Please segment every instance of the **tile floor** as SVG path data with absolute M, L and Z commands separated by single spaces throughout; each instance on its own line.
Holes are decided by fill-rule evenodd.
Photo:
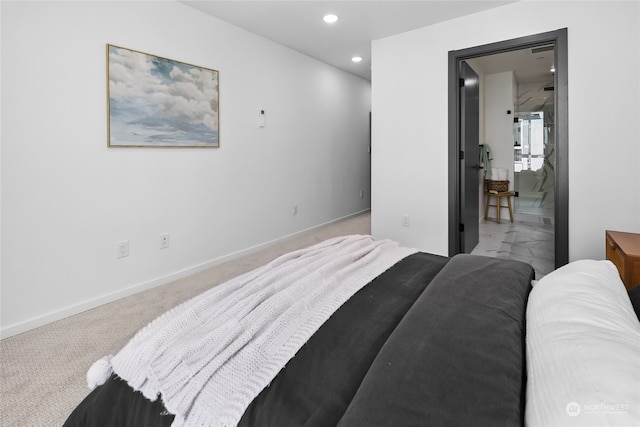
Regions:
M 479 242 L 472 254 L 489 256 L 499 258 L 523 261 L 532 265 L 536 273 L 536 280 L 554 270 L 554 228 L 553 221 L 545 216 L 516 213 L 514 215 L 514 223 L 510 223 L 508 213 L 499 225 L 494 218 L 480 219 Z

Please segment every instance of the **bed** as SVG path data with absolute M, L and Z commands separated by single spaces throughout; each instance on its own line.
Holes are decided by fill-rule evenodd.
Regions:
M 638 425 L 640 418 L 640 325 L 630 297 L 606 260 L 567 266 L 535 282 L 533 268 L 522 262 L 462 254 L 449 258 L 408 249 L 388 240 L 375 241 L 371 236 L 343 236 L 288 254 L 260 268 L 214 288 L 166 313 L 141 330 L 119 354 L 101 359 L 88 371 L 91 392 L 69 417 L 64 426 L 156 426 L 207 425 L 272 426 L 406 426 Z M 606 321 L 593 321 L 594 309 L 601 311 Z M 588 345 L 593 345 L 593 358 L 585 356 Z M 196 325 L 186 321 L 199 312 Z M 282 298 L 281 309 L 269 305 Z M 573 301 L 575 307 L 567 309 L 565 301 Z M 603 338 L 610 351 L 602 351 Z

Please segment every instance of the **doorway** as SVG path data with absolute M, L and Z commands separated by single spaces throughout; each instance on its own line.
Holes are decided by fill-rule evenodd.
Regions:
M 483 153 L 479 178 L 480 211 L 479 240 L 471 254 L 524 261 L 534 267 L 537 277 L 542 277 L 554 270 L 554 185 L 555 181 L 554 98 L 554 44 L 523 49 L 474 58 L 466 61 L 481 77 L 482 95 L 480 121 L 480 142 Z M 496 208 L 490 207 L 486 218 L 485 180 L 499 180 L 502 174 L 507 182 L 492 181 L 492 188 L 501 188 L 506 185 L 514 195 L 509 197 L 513 210 L 501 208 L 502 221 L 498 221 Z M 503 197 L 500 204 L 508 205 Z
M 554 155 L 555 172 L 552 195 L 553 200 L 555 268 L 568 263 L 568 149 L 567 48 L 567 28 L 558 30 L 457 51 L 449 51 L 449 256 L 462 252 L 470 253 L 473 249 L 465 246 L 465 242 L 473 241 L 475 237 L 468 234 L 474 233 L 473 218 L 478 218 L 478 206 L 466 203 L 471 192 L 478 192 L 478 187 L 470 188 L 464 179 L 464 172 L 479 167 L 479 158 L 465 155 L 465 137 L 460 130 L 464 128 L 460 121 L 468 117 L 468 113 L 460 100 L 461 66 L 464 62 L 485 56 L 525 49 L 533 49 L 551 45 L 554 47 L 555 72 L 554 77 L 554 125 L 552 137 L 556 143 Z

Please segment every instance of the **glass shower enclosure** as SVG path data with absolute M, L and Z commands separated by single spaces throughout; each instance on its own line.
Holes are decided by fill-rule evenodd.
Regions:
M 553 140 L 553 124 L 549 119 L 553 119 L 553 114 L 546 114 L 542 111 L 532 112 L 516 113 L 513 126 L 514 136 L 514 186 L 517 196 L 514 203 L 516 212 L 541 217 L 543 221 L 549 223 L 553 223 L 554 205 L 555 169 L 554 161 L 555 157 L 555 144 Z

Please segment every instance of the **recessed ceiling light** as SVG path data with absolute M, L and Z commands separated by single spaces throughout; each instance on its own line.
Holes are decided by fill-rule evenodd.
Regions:
M 363 58 L 359 56 L 355 56 L 350 59 L 354 62 L 357 63 L 362 62 Z
M 332 14 L 328 14 L 324 16 L 323 19 L 326 23 L 333 23 L 337 22 L 339 18 L 336 15 Z

